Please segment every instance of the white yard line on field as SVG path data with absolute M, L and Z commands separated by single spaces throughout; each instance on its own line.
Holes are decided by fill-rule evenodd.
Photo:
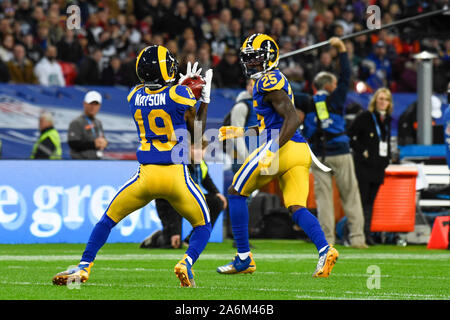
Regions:
M 138 272 L 172 272 L 172 269 L 162 268 L 148 268 L 138 267 L 134 268 L 114 267 L 96 267 L 95 270 L 110 271 Z M 442 276 L 434 276 L 398 275 L 382 274 L 378 277 L 385 278 L 394 278 L 416 279 L 439 280 L 450 280 L 450 274 L 448 277 Z M 311 275 L 311 272 L 293 272 L 271 271 L 264 271 L 258 270 L 257 274 L 270 275 L 291 275 L 296 276 Z M 9 269 L 43 269 L 48 270 L 49 268 L 45 266 L 34 266 L 14 265 L 5 266 Z M 371 275 L 367 273 L 338 273 L 337 275 L 340 277 L 357 277 L 366 278 Z M 217 271 L 213 269 L 198 268 L 197 270 L 201 271 L 203 273 L 216 273 Z M 65 268 L 64 266 L 57 267 L 53 267 L 51 268 L 57 270 Z
M 376 295 L 374 291 L 346 291 L 342 293 L 345 295 L 352 295 L 352 297 L 339 297 L 323 295 L 330 291 L 329 290 L 299 289 L 260 288 L 254 287 L 245 289 L 249 292 L 253 291 L 262 292 L 285 292 L 292 295 L 297 299 L 326 299 L 330 300 L 339 299 L 350 299 L 355 300 L 367 299 L 371 300 L 384 299 L 411 299 L 413 298 L 425 300 L 434 300 L 432 299 L 446 300 L 450 299 L 450 295 L 435 294 L 437 295 L 423 294 L 416 294 L 389 292 L 377 292 Z M 118 283 L 86 283 L 81 286 L 98 287 L 129 288 L 156 288 L 160 289 L 164 288 L 168 289 L 181 288 L 177 285 L 132 284 Z M 5 281 L 0 281 L 0 285 L 27 286 L 52 286 L 52 282 L 27 282 Z M 195 290 L 226 291 L 237 291 L 242 292 L 242 288 L 236 287 L 222 287 L 218 286 L 214 287 L 205 287 L 199 286 L 195 288 Z
M 414 254 L 410 253 L 404 254 L 374 253 L 360 252 L 362 253 L 352 253 L 339 256 L 340 261 L 351 260 L 446 260 L 450 262 L 450 254 L 445 253 L 441 254 Z M 179 260 L 182 255 L 178 254 L 99 254 L 96 259 L 98 261 L 102 260 L 107 261 L 142 260 Z M 0 261 L 79 261 L 80 255 L 68 254 L 70 255 L 0 255 Z M 294 260 L 317 259 L 317 254 L 293 254 L 278 254 L 254 254 L 254 259 L 269 260 L 273 261 L 280 260 Z M 206 253 L 201 255 L 200 260 L 231 260 L 232 255 L 228 254 L 210 254 Z

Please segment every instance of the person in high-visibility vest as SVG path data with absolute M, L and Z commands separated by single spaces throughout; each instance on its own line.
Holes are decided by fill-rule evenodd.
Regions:
M 40 114 L 39 121 L 39 125 L 40 135 L 38 139 L 34 145 L 32 151 L 30 158 L 33 159 L 62 159 L 62 150 L 59 133 L 54 127 L 53 118 L 51 112 L 45 111 Z

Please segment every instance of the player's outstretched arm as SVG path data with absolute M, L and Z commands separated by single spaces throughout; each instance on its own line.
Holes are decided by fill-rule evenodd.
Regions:
M 213 73 L 212 68 L 206 71 L 204 78 L 206 83 L 202 90 L 201 96 L 199 100 L 201 103 L 197 112 L 195 106 L 188 109 L 185 114 L 185 118 L 187 125 L 187 127 L 191 135 L 192 142 L 197 142 L 196 139 L 201 140 L 206 127 L 207 114 L 208 106 L 210 102 L 210 96 L 212 79 Z
M 202 134 L 204 133 L 206 126 L 207 113 L 208 105 L 210 102 L 211 85 L 212 83 L 213 71 L 214 70 L 210 69 L 205 72 L 205 76 L 204 79 L 206 83 L 202 90 L 201 96 L 199 100 L 201 103 L 197 112 L 196 119 L 200 124 L 201 122 L 201 130 Z
M 277 113 L 284 119 L 279 136 L 279 148 L 281 148 L 284 144 L 290 140 L 300 125 L 300 121 L 295 110 L 295 108 L 292 102 L 289 98 L 285 91 L 281 90 L 276 90 L 268 93 L 264 96 L 264 101 L 270 103 Z

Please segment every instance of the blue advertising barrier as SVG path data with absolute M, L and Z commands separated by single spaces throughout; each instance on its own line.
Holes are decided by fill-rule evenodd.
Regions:
M 21 243 L 86 243 L 94 226 L 103 214 L 118 190 L 131 178 L 138 168 L 138 163 L 134 161 L 88 161 L 60 160 L 1 160 L 0 165 L 0 243 L 16 244 Z M 115 226 L 108 238 L 108 242 L 140 242 L 153 232 L 162 228 L 161 222 L 158 217 L 153 200 L 145 207 L 132 213 Z M 223 184 L 223 170 L 221 164 L 209 164 L 209 173 L 221 192 Z M 222 242 L 222 213 L 216 223 L 210 239 L 211 242 Z M 190 231 L 185 226 L 182 234 L 186 234 Z

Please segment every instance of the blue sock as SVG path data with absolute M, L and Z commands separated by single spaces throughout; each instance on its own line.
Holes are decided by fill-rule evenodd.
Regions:
M 91 234 L 81 259 L 81 261 L 86 262 L 93 262 L 97 254 L 100 249 L 106 242 L 111 230 L 116 224 L 109 216 L 105 213 L 95 226 Z
M 186 253 L 192 260 L 193 265 L 197 259 L 206 246 L 209 240 L 212 228 L 210 223 L 206 223 L 208 224 L 202 226 L 198 226 L 194 228 L 191 236 L 189 242 L 189 246 Z
M 302 228 L 311 240 L 315 245 L 318 251 L 319 251 L 329 245 L 326 239 L 323 231 L 317 218 L 304 207 L 293 213 L 292 218 L 294 222 Z
M 237 252 L 240 253 L 250 252 L 249 241 L 248 226 L 249 222 L 249 218 L 248 207 L 246 201 L 247 197 L 242 196 L 238 195 L 228 195 L 228 200 L 229 212 L 234 239 L 236 242 Z

